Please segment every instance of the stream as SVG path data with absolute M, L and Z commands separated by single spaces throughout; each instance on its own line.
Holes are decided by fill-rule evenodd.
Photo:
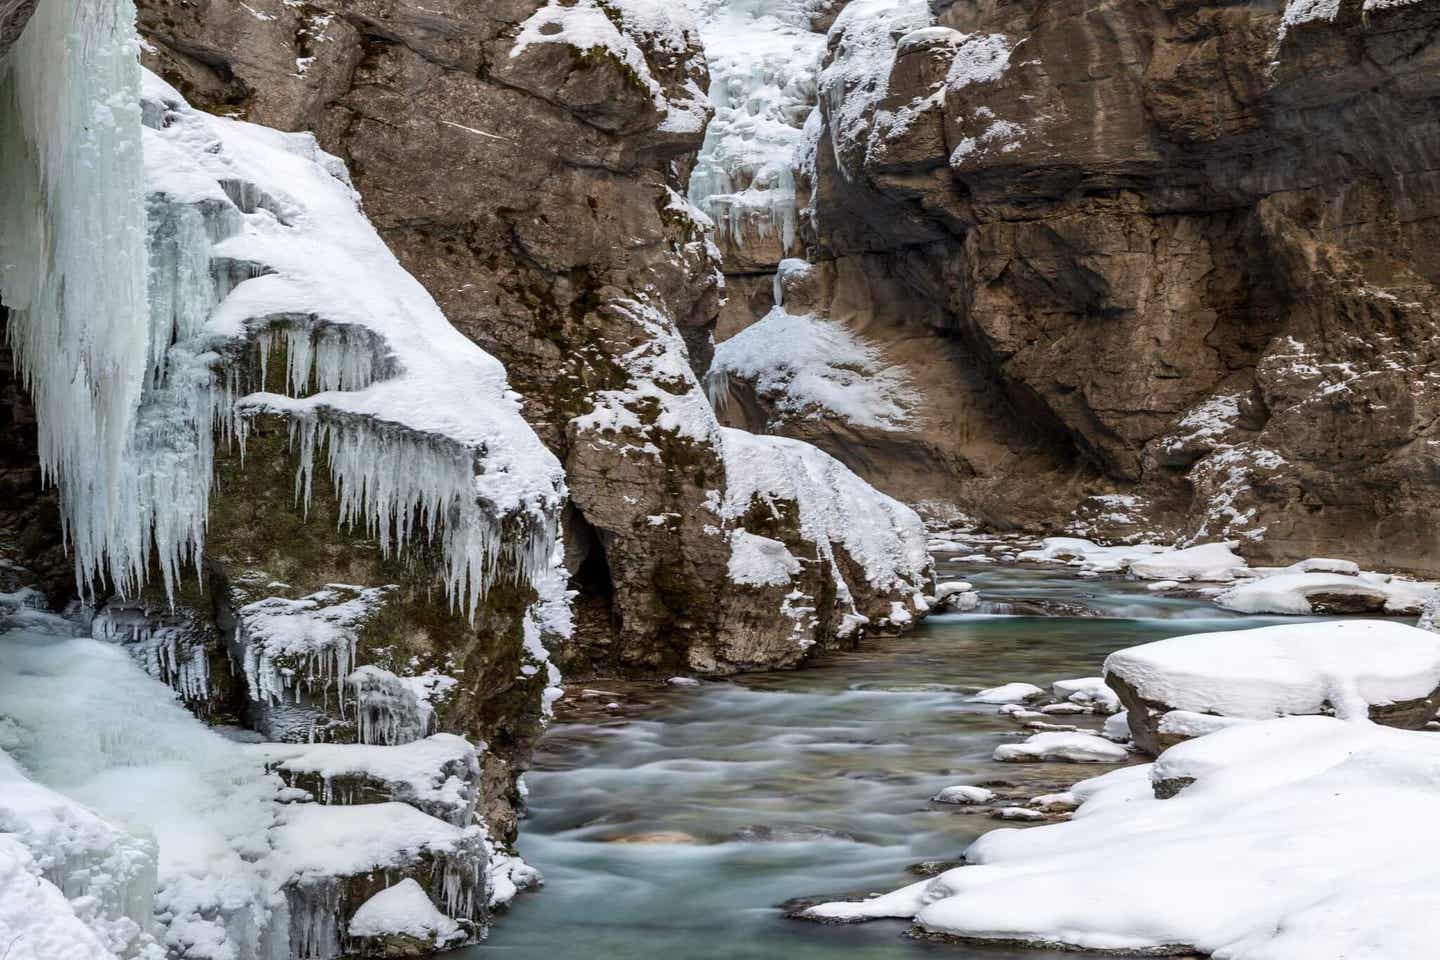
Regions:
M 967 579 L 979 590 L 987 610 L 1082 612 L 1066 604 L 1079 604 L 1095 615 L 941 614 L 903 638 L 877 638 L 855 652 L 830 654 L 803 669 L 677 688 L 651 684 L 598 683 L 590 694 L 577 691 L 543 740 L 528 776 L 530 812 L 521 829 L 520 853 L 546 875 L 545 887 L 519 897 L 491 931 L 489 943 L 457 954 L 467 960 L 744 960 L 752 958 L 864 960 L 929 956 L 991 960 L 1060 960 L 1076 954 L 1012 948 L 941 945 L 912 940 L 901 921 L 839 926 L 787 920 L 777 906 L 794 897 L 861 895 L 888 891 L 918 878 L 906 868 L 923 860 L 954 860 L 978 834 L 1004 825 L 982 813 L 927 801 L 942 786 L 982 782 L 1018 803 L 1114 768 L 1104 764 L 997 764 L 991 751 L 1028 733 L 987 705 L 967 702 L 966 692 L 1014 680 L 1039 683 L 1098 674 L 1104 656 L 1116 649 L 1177 634 L 1272 624 L 1278 618 L 1229 615 L 1206 601 L 1156 596 L 1132 580 L 1082 580 L 1062 566 L 941 564 L 940 579 Z M 1098 730 L 1102 717 L 1055 717 L 1055 721 Z

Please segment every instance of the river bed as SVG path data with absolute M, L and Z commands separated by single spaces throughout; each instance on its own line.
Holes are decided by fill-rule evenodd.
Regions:
M 799 671 L 759 674 L 682 689 L 653 684 L 598 684 L 588 695 L 579 690 L 540 746 L 529 774 L 530 813 L 521 830 L 520 852 L 547 877 L 543 889 L 520 897 L 492 930 L 488 944 L 458 954 L 466 960 L 751 960 L 867 960 L 929 956 L 984 960 L 1073 960 L 1073 953 L 926 943 L 906 938 L 904 922 L 828 926 L 786 919 L 777 905 L 796 897 L 860 895 L 888 891 L 917 878 L 906 869 L 921 861 L 954 860 L 978 834 L 1004 825 L 980 813 L 927 801 L 943 786 L 980 782 L 1019 802 L 1114 767 L 1094 764 L 1001 764 L 990 759 L 995 747 L 1028 734 L 989 705 L 967 702 L 967 692 L 1015 680 L 1039 684 L 1097 674 L 1106 653 L 1175 634 L 1263 625 L 1278 618 L 1232 616 L 1204 600 L 1157 596 L 1131 580 L 1081 580 L 1063 567 L 943 564 L 940 577 L 969 579 L 987 602 L 983 610 L 1033 610 L 1035 603 L 1093 616 L 937 615 L 902 639 L 877 638 L 855 652 L 832 654 Z M 1097 730 L 1101 717 L 1055 718 Z

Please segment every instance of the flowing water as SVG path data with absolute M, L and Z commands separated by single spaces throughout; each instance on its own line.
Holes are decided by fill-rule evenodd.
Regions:
M 904 922 L 828 926 L 786 919 L 777 906 L 790 898 L 887 891 L 917 878 L 906 867 L 920 861 L 955 859 L 978 834 L 1002 825 L 982 814 L 927 801 L 940 788 L 955 783 L 985 783 L 1019 803 L 1111 767 L 999 764 L 990 759 L 994 747 L 1023 734 L 993 706 L 968 703 L 965 692 L 1014 680 L 1046 685 L 1057 679 L 1096 675 L 1107 652 L 1179 633 L 1260 625 L 1275 619 L 1231 616 L 1204 601 L 1156 597 L 1134 582 L 1082 580 L 1059 568 L 942 564 L 942 578 L 965 577 L 977 587 L 990 610 L 1054 610 L 1091 616 L 939 615 L 902 639 L 877 639 L 858 652 L 831 655 L 801 671 L 755 675 L 688 688 L 601 683 L 588 695 L 576 694 L 575 720 L 558 724 L 544 738 L 529 774 L 530 816 L 522 826 L 520 851 L 547 876 L 544 889 L 520 897 L 492 931 L 489 943 L 461 954 L 467 960 L 747 960 L 753 958 L 864 960 L 929 956 L 991 960 L 1049 960 L 1076 955 L 1018 949 L 929 944 L 907 939 Z M 1101 718 L 1054 718 L 1095 729 Z

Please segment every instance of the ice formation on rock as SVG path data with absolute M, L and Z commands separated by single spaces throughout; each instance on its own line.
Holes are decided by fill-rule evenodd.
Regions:
M 102 575 L 123 588 L 143 578 L 147 532 L 137 525 L 127 481 L 134 421 L 148 358 L 146 287 L 146 218 L 141 158 L 138 45 L 133 28 L 135 12 L 130 0 L 52 0 L 42 4 L 0 65 L 0 295 L 11 310 L 9 340 L 38 414 L 41 469 L 62 490 L 64 531 L 82 584 Z
M 14 312 L 10 335 L 37 407 L 43 468 L 61 488 L 66 530 L 82 588 L 102 578 L 123 595 L 136 592 L 154 554 L 168 592 L 203 548 L 217 428 L 222 442 L 244 442 L 249 417 L 274 412 L 290 418 L 301 463 L 296 485 L 307 499 L 317 448 L 325 448 L 344 523 L 362 525 L 387 553 L 418 537 L 440 540 L 449 597 L 472 616 L 489 586 L 499 577 L 528 583 L 549 565 L 563 483 L 560 467 L 523 420 L 500 365 L 450 326 L 423 288 L 400 267 L 363 215 L 343 167 L 307 134 L 285 134 L 200 113 L 152 75 L 141 78 L 130 4 L 109 0 L 101 4 L 47 3 L 5 60 L 0 114 L 0 216 L 4 298 Z M 276 344 L 285 347 L 285 394 L 259 393 Z
M 782 253 L 794 246 L 798 224 L 793 168 L 804 139 L 803 127 L 816 102 L 816 82 L 826 37 L 812 30 L 809 17 L 819 5 L 813 0 L 687 0 L 697 18 L 711 74 L 710 99 L 715 111 L 689 183 L 689 199 L 713 220 L 721 236 L 739 245 L 748 229 L 761 237 L 777 237 Z

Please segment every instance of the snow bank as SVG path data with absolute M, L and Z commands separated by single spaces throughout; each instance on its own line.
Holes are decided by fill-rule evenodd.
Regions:
M 996 795 L 993 791 L 982 787 L 967 785 L 957 785 L 944 788 L 931 798 L 932 802 L 967 805 L 988 803 L 994 800 Z
M 1239 960 L 1310 960 L 1339 956 L 1390 960 L 1427 955 L 1434 938 L 1440 837 L 1423 827 L 1440 815 L 1440 737 L 1318 717 L 1291 717 L 1234 728 L 1173 748 L 1155 765 L 1128 768 L 1076 785 L 1081 806 L 1072 821 L 1025 830 L 999 829 L 984 835 L 965 852 L 968 865 L 862 903 L 830 903 L 811 909 L 810 915 L 830 919 L 911 918 L 925 931 L 962 937 L 1121 952 L 1195 952 Z M 1177 775 L 1197 778 L 1171 799 L 1156 799 L 1151 782 Z
M 117 960 L 117 955 L 76 913 L 76 908 L 46 876 L 27 848 L 14 838 L 0 833 L 0 943 L 6 944 L 5 960 Z
M 367 788 L 384 790 L 393 800 L 407 802 L 462 827 L 472 820 L 479 796 L 480 763 L 476 749 L 462 737 L 442 733 L 402 745 L 320 744 L 286 746 L 269 744 L 257 748 L 272 769 L 288 775 L 314 778 L 321 783 L 320 800 L 325 804 L 358 802 L 349 795 L 363 796 Z M 342 781 L 338 792 L 335 781 Z
M 879 350 L 848 330 L 843 324 L 810 314 L 796 315 L 778 305 L 761 319 L 717 346 L 706 382 L 713 396 L 733 377 L 753 382 L 757 393 L 768 401 L 782 419 L 803 419 L 832 415 L 847 423 L 884 430 L 899 430 L 910 424 L 921 401 L 903 367 L 888 363 Z
M 1369 583 L 1357 577 L 1330 573 L 1291 573 L 1267 577 L 1235 586 L 1216 596 L 1215 603 L 1224 608 L 1240 612 L 1309 615 L 1316 612 L 1311 598 L 1326 597 L 1331 607 L 1338 605 L 1376 612 L 1384 607 L 1390 597 L 1383 586 Z
M 1317 714 L 1332 710 L 1342 718 L 1365 719 L 1373 706 L 1386 706 L 1429 698 L 1440 686 L 1440 635 L 1389 621 L 1341 620 L 1172 637 L 1112 653 L 1104 663 L 1105 676 L 1121 680 L 1146 701 L 1166 705 L 1169 709 L 1250 719 L 1262 719 L 1289 714 Z

